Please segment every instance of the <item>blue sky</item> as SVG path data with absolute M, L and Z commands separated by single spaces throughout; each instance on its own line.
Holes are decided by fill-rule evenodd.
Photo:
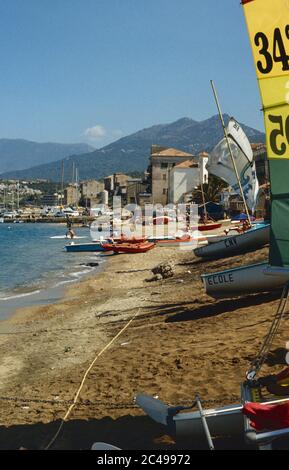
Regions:
M 210 78 L 215 81 L 224 111 L 235 116 L 238 120 L 259 129 L 264 129 L 258 89 L 245 22 L 239 0 L 26 0 L 0 0 L 0 137 L 29 139 L 37 141 L 90 142 L 97 148 L 117 138 L 154 124 L 170 122 L 185 116 L 201 121 L 215 114 L 216 110 L 210 87 Z

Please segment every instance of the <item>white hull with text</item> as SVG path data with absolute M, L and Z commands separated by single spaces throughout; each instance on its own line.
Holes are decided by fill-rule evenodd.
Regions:
M 226 236 L 221 240 L 211 243 L 204 247 L 200 247 L 194 250 L 195 255 L 202 258 L 213 258 L 211 259 L 224 258 L 257 249 L 269 243 L 270 231 L 270 225 L 266 225 L 262 227 L 250 230 L 245 233 L 233 236 Z
M 202 279 L 206 293 L 213 298 L 225 298 L 247 294 L 251 294 L 261 292 L 269 292 L 283 288 L 286 282 L 289 281 L 289 271 L 272 274 L 270 270 L 267 262 L 242 267 L 210 274 L 202 274 Z

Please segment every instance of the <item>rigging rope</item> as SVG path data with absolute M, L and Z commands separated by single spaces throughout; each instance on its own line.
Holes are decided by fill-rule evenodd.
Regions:
M 46 451 L 53 445 L 60 433 L 66 421 L 71 413 L 73 409 L 76 405 L 80 394 L 85 382 L 88 375 L 91 370 L 96 362 L 101 356 L 124 332 L 130 325 L 133 321 L 139 314 L 141 309 L 139 309 L 126 324 L 117 334 L 117 335 L 113 337 L 111 341 L 99 352 L 91 363 L 88 368 L 84 374 L 80 385 L 75 395 L 72 403 L 69 407 L 67 411 L 61 421 L 61 423 L 57 431 L 53 437 L 45 448 Z
M 265 338 L 260 350 L 256 358 L 252 361 L 251 366 L 249 370 L 246 375 L 249 381 L 255 381 L 257 375 L 260 371 L 264 364 L 267 358 L 273 343 L 275 337 L 279 329 L 281 321 L 288 312 L 287 307 L 289 292 L 289 281 L 284 287 L 281 298 L 280 299 L 275 317 L 274 317 L 269 331 Z

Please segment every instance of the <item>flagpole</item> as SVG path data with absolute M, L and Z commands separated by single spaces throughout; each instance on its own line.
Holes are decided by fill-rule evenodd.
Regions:
M 234 158 L 227 131 L 224 120 L 219 101 L 216 89 L 213 80 L 211 80 L 211 84 L 214 96 L 219 114 L 219 115 L 223 129 L 225 138 L 231 158 L 236 176 L 239 185 L 241 196 L 243 200 L 244 205 L 249 224 L 251 225 L 251 221 L 249 212 L 247 204 L 245 198 L 242 186 Z

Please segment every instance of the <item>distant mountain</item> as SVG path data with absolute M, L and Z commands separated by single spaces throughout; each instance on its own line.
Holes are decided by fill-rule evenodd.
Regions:
M 67 158 L 65 162 L 65 179 L 69 180 L 72 173 L 72 162 L 76 163 L 79 168 L 80 179 L 86 179 L 93 178 L 98 179 L 116 172 L 132 172 L 143 171 L 147 168 L 150 152 L 150 148 L 152 144 L 168 147 L 173 147 L 196 154 L 202 151 L 210 152 L 216 144 L 224 136 L 220 123 L 219 116 L 214 116 L 209 119 L 200 122 L 187 118 L 183 118 L 172 123 L 157 125 L 137 132 L 93 152 Z M 61 159 L 60 161 L 34 167 L 23 171 L 13 171 L 0 175 L 0 177 L 26 179 L 44 178 L 59 181 L 61 173 Z M 265 134 L 248 126 L 241 124 L 250 141 L 256 143 L 265 142 Z M 230 116 L 224 115 L 225 123 L 228 123 Z
M 42 143 L 38 143 L 21 139 L 0 139 L 0 173 L 7 172 L 13 172 L 16 170 L 23 170 L 40 164 L 44 164 L 56 161 L 72 155 L 76 155 L 86 153 L 95 150 L 94 148 L 84 143 L 74 144 Z

